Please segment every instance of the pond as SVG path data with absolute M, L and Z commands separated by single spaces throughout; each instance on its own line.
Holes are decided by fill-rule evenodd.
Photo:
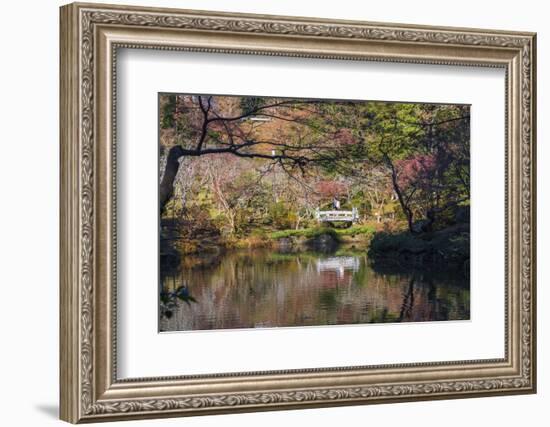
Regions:
M 460 271 L 405 271 L 395 268 L 374 269 L 364 252 L 343 248 L 331 254 L 315 252 L 282 253 L 265 249 L 228 251 L 218 255 L 183 257 L 180 267 L 161 277 L 160 331 L 175 331 L 331 325 L 374 323 L 468 320 L 470 316 L 470 302 L 469 281 Z

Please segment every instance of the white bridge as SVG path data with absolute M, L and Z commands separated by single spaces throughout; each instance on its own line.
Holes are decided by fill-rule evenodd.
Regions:
M 353 207 L 352 210 L 332 210 L 322 211 L 317 208 L 315 213 L 316 219 L 320 222 L 355 222 L 359 220 L 359 216 L 357 208 Z

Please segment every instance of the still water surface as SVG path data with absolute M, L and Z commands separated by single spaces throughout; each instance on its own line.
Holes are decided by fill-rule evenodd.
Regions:
M 470 319 L 469 280 L 460 272 L 450 271 L 434 273 L 404 272 L 386 268 L 383 272 L 375 271 L 370 265 L 364 252 L 341 250 L 333 254 L 310 252 L 286 254 L 261 249 L 248 251 L 231 251 L 217 256 L 185 258 L 180 268 L 161 277 L 160 331 L 175 331 L 349 324 L 457 320 Z

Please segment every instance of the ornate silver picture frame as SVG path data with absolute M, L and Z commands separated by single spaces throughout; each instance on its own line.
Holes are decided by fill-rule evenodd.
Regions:
M 72 423 L 299 408 L 530 393 L 536 392 L 536 197 L 535 142 L 536 36 L 530 33 L 359 22 L 76 3 L 61 7 L 60 122 L 61 147 L 60 292 L 60 418 Z M 504 358 L 492 359 L 315 368 L 165 377 L 120 379 L 117 374 L 117 337 L 116 130 L 116 62 L 119 49 L 143 49 L 310 58 L 458 66 L 503 68 L 506 76 L 502 95 L 505 99 L 505 183 L 505 273 Z

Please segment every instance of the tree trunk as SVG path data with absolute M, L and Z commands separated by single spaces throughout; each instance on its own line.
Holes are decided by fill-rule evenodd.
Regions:
M 179 160 L 183 155 L 183 151 L 182 147 L 178 145 L 171 148 L 168 153 L 165 170 L 159 186 L 159 206 L 161 215 L 173 194 L 174 188 L 174 182 L 180 165 Z
M 436 219 L 436 210 L 431 208 L 427 210 L 426 215 L 427 222 L 425 226 L 426 231 L 431 232 L 433 229 L 433 224 L 435 223 Z
M 415 233 L 413 225 L 414 224 L 413 213 L 407 203 L 399 186 L 397 178 L 397 173 L 394 166 L 390 159 L 386 155 L 386 161 L 391 171 L 392 184 L 397 197 L 403 211 L 407 219 L 408 226 L 410 233 Z
M 396 184 L 394 187 L 396 192 L 398 196 L 398 200 L 407 219 L 408 226 L 409 230 L 411 233 L 415 233 L 414 226 L 413 212 L 412 211 L 407 205 L 404 200 L 404 198 L 398 186 Z

